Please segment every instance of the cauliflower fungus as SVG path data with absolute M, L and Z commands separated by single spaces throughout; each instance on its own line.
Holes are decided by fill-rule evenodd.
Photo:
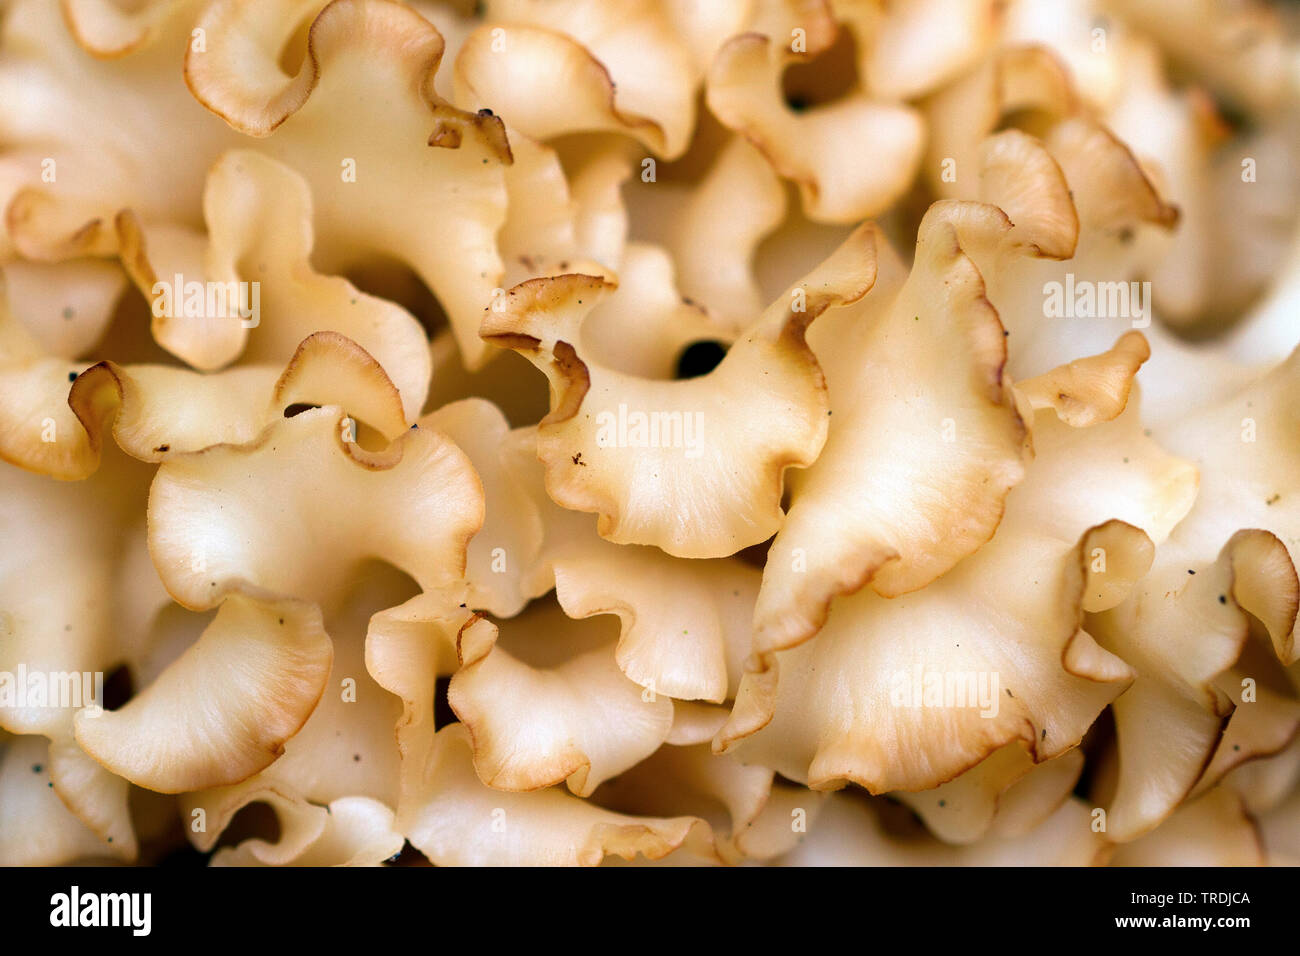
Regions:
M 184 848 L 220 865 L 562 865 L 606 862 L 811 865 L 1300 864 L 1300 172 L 1300 15 L 1265 0 L 68 0 L 1 0 L 0 22 L 0 864 L 155 863 Z

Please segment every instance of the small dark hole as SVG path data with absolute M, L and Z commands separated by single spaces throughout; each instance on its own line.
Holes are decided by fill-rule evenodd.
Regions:
M 1102 711 L 1089 729 L 1081 743 L 1085 756 L 1084 766 L 1072 792 L 1075 796 L 1088 801 L 1106 799 L 1105 795 L 1097 793 L 1103 753 L 1115 745 L 1116 728 L 1112 710 L 1107 708 Z
M 284 409 L 283 414 L 285 418 L 291 418 L 310 410 L 320 407 L 316 405 L 304 403 L 293 403 Z
M 213 853 L 200 851 L 187 843 L 182 843 L 167 852 L 158 859 L 156 865 L 161 867 L 176 868 L 206 868 Z
M 428 859 L 407 841 L 399 853 L 385 861 L 386 865 L 399 867 L 422 866 L 430 865 Z
M 117 710 L 126 704 L 134 695 L 133 679 L 128 668 L 124 664 L 105 675 L 103 693 L 104 699 L 102 704 L 105 710 Z
M 785 69 L 782 76 L 782 91 L 785 102 L 790 109 L 799 112 L 838 101 L 852 93 L 858 84 L 856 43 L 849 29 L 839 28 L 831 45 L 809 58 L 794 62 Z
M 1045 136 L 1058 118 L 1049 111 L 1030 107 L 1011 110 L 999 117 L 994 132 L 999 132 L 1014 129 L 1029 133 L 1038 136 Z
M 430 339 L 450 325 L 446 311 L 422 279 L 407 265 L 395 259 L 375 257 L 350 269 L 343 274 L 361 292 L 397 303 L 417 318 Z
M 766 566 L 767 558 L 773 539 L 769 538 L 765 541 L 745 548 L 735 554 L 734 557 L 758 569 L 762 569 Z
M 840 792 L 845 798 L 865 803 L 871 807 L 876 815 L 881 830 L 895 840 L 902 842 L 909 842 L 929 839 L 927 827 L 916 812 L 893 797 L 876 798 L 870 795 L 863 789 L 855 785 L 851 785 Z
M 676 374 L 677 379 L 688 379 L 703 376 L 713 371 L 726 355 L 726 348 L 722 343 L 715 341 L 702 341 L 690 344 L 678 359 Z
M 277 814 L 272 806 L 262 801 L 256 801 L 241 808 L 232 818 L 215 845 L 218 848 L 235 846 L 247 839 L 257 838 L 273 844 L 279 842 L 282 828 Z
M 458 718 L 448 702 L 448 690 L 451 677 L 438 677 L 435 682 L 435 694 L 434 707 L 435 729 L 440 729 L 458 721 Z
M 1257 128 L 1257 125 L 1247 110 L 1237 103 L 1220 97 L 1215 102 L 1216 110 L 1218 117 L 1227 128 L 1232 136 L 1241 137 L 1253 134 Z

